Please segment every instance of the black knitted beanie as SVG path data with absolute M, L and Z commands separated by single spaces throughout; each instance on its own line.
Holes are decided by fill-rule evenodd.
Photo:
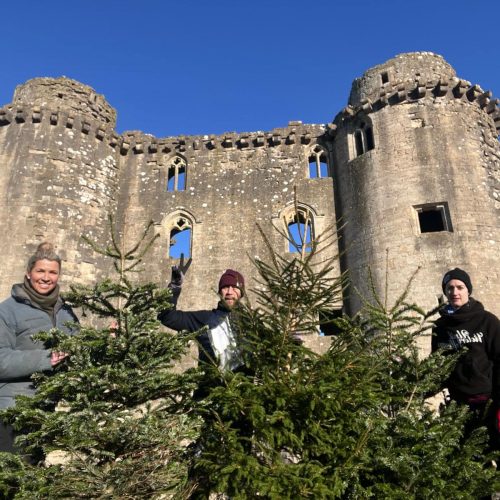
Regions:
M 462 281 L 466 286 L 468 290 L 469 294 L 472 294 L 472 289 L 473 289 L 471 281 L 469 274 L 465 271 L 459 268 L 455 268 L 447 272 L 444 276 L 442 282 L 442 289 L 445 294 L 446 285 L 450 280 L 455 279 Z

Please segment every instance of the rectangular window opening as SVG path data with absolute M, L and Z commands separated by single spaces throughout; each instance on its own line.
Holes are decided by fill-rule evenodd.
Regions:
M 417 213 L 420 232 L 422 233 L 441 232 L 445 231 L 449 232 L 453 232 L 449 210 L 447 202 L 421 205 L 414 207 Z
M 382 72 L 381 75 L 382 84 L 384 84 L 389 82 L 389 76 L 387 72 Z

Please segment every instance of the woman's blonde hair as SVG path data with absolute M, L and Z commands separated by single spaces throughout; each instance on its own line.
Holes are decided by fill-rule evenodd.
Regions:
M 54 246 L 49 242 L 43 242 L 38 246 L 36 251 L 29 259 L 27 265 L 27 271 L 28 273 L 32 270 L 35 265 L 37 261 L 42 260 L 56 261 L 59 265 L 59 269 L 61 269 L 61 259 L 55 251 Z

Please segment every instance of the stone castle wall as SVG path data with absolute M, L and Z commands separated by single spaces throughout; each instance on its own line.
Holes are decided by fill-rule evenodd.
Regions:
M 426 308 L 435 307 L 441 294 L 440 279 L 445 270 L 458 265 L 470 271 L 477 290 L 475 294 L 491 310 L 499 314 L 499 175 L 500 153 L 498 138 L 500 119 L 496 98 L 476 85 L 459 79 L 445 59 L 430 53 L 403 54 L 369 70 L 354 82 L 348 105 L 326 126 L 290 122 L 289 126 L 266 132 L 159 138 L 138 131 L 115 133 L 115 110 L 91 88 L 66 78 L 33 79 L 17 88 L 12 103 L 0 109 L 0 226 L 7 237 L 0 243 L 6 264 L 2 270 L 1 295 L 7 297 L 12 283 L 21 280 L 25 262 L 41 240 L 54 240 L 64 260 L 63 282 L 92 283 L 110 270 L 79 238 L 84 234 L 103 244 L 108 240 L 107 214 L 115 214 L 120 232 L 133 242 L 151 219 L 160 238 L 146 261 L 144 279 L 166 284 L 174 259 L 170 256 L 172 229 L 179 224 L 192 228 L 192 263 L 179 305 L 184 308 L 213 307 L 218 277 L 227 268 L 236 268 L 246 276 L 249 289 L 256 286 L 252 258 L 266 258 L 266 246 L 255 225 L 260 225 L 274 249 L 285 256 L 288 251 L 287 241 L 275 228 L 285 231 L 296 191 L 300 208 L 312 216 L 316 235 L 335 225 L 337 218 L 347 225 L 340 231 L 342 256 L 339 262 L 335 246 L 323 254 L 334 261 L 338 271 L 349 271 L 354 287 L 367 293 L 367 267 L 371 268 L 378 292 L 383 292 L 388 274 L 390 299 L 400 294 L 418 267 L 410 298 Z M 442 206 L 449 223 L 445 231 L 422 233 L 417 210 Z M 320 154 L 329 163 L 329 177 L 310 178 L 309 159 Z M 185 172 L 185 188 L 174 190 L 166 188 L 174 166 Z M 360 304 L 353 292 L 343 299 L 347 310 L 354 312 Z
M 347 218 L 343 243 L 347 249 L 343 265 L 350 270 L 353 280 L 362 291 L 367 293 L 366 268 L 371 268 L 378 293 L 384 294 L 387 273 L 389 303 L 399 295 L 413 273 L 419 269 L 412 286 L 410 298 L 429 309 L 437 306 L 442 295 L 440 279 L 446 270 L 458 266 L 469 271 L 476 286 L 474 295 L 498 315 L 500 298 L 499 273 L 500 149 L 498 140 L 499 116 L 497 100 L 478 86 L 457 78 L 451 67 L 441 57 L 428 53 L 402 55 L 370 70 L 354 83 L 349 106 L 335 118 L 333 132 L 337 211 Z M 444 205 L 449 225 L 448 230 L 423 233 L 419 224 L 418 209 Z M 356 132 L 364 140 L 363 127 L 372 129 L 374 147 L 360 153 L 356 148 Z M 357 309 L 357 299 L 353 296 L 350 307 Z
M 80 238 L 84 234 L 103 246 L 109 241 L 108 214 L 115 214 L 118 229 L 129 242 L 135 242 L 151 219 L 160 238 L 147 259 L 142 279 L 164 284 L 168 282 L 171 266 L 178 261 L 170 256 L 171 230 L 181 217 L 192 230 L 191 253 L 193 260 L 179 305 L 186 308 L 213 307 L 217 301 L 216 292 L 219 277 L 226 268 L 236 268 L 246 276 L 249 291 L 256 285 L 252 258 L 267 258 L 267 247 L 257 228 L 258 223 L 272 247 L 282 254 L 288 253 L 288 242 L 282 233 L 286 230 L 285 217 L 294 211 L 295 192 L 301 208 L 312 214 L 316 236 L 335 226 L 332 177 L 309 178 L 309 157 L 324 135 L 324 127 L 293 122 L 289 126 L 266 133 L 260 132 L 244 134 L 230 133 L 219 136 L 158 138 L 138 132 L 127 132 L 120 136 L 114 131 L 115 112 L 91 88 L 71 80 L 42 78 L 29 81 L 16 90 L 13 103 L 0 110 L 0 150 L 3 229 L 10 237 L 4 241 L 3 248 L 9 264 L 3 271 L 1 296 L 8 296 L 12 283 L 21 281 L 26 260 L 40 242 L 47 239 L 55 243 L 63 259 L 63 284 L 72 282 L 91 283 L 110 272 L 109 264 L 97 257 Z M 170 167 L 179 162 L 185 167 L 185 188 L 172 191 L 167 189 Z M 336 260 L 337 249 L 334 245 L 325 255 Z M 322 154 L 329 155 L 323 144 Z
M 79 238 L 83 233 L 100 239 L 104 237 L 107 214 L 115 210 L 118 184 L 118 174 L 115 147 L 119 137 L 112 132 L 115 125 L 115 111 L 89 87 L 65 78 L 55 80 L 44 78 L 33 80 L 16 88 L 14 102 L 0 110 L 0 205 L 2 238 L 0 246 L 4 259 L 0 292 L 3 298 L 9 294 L 12 283 L 19 282 L 22 278 L 27 259 L 41 241 L 48 240 L 54 242 L 63 259 L 63 271 L 72 281 L 87 283 L 96 280 L 102 265 Z
M 257 228 L 258 223 L 272 245 L 280 254 L 288 253 L 288 242 L 275 228 L 284 231 L 283 214 L 293 209 L 295 187 L 300 205 L 307 208 L 313 214 L 315 234 L 319 235 L 335 224 L 332 177 L 309 178 L 309 154 L 324 133 L 323 127 L 297 124 L 268 133 L 232 134 L 216 137 L 167 138 L 159 142 L 140 133 L 125 134 L 127 149 L 120 157 L 121 184 L 118 206 L 122 226 L 126 227 L 130 238 L 134 239 L 149 220 L 153 220 L 157 231 L 161 236 L 148 259 L 153 263 L 147 268 L 145 278 L 165 284 L 170 276 L 170 269 L 175 260 L 169 256 L 169 234 L 173 224 L 180 217 L 185 217 L 192 228 L 192 262 L 181 297 L 180 305 L 185 308 L 213 307 L 217 300 L 216 293 L 219 276 L 228 268 L 236 268 L 246 277 L 248 290 L 256 286 L 252 258 L 267 258 L 266 245 Z M 185 190 L 167 191 L 168 168 L 180 158 L 187 169 Z M 338 248 L 332 248 L 328 254 L 334 259 Z

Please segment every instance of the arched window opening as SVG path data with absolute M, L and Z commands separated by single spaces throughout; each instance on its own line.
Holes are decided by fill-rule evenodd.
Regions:
M 312 151 L 308 161 L 309 161 L 309 178 L 324 178 L 329 176 L 329 171 L 328 167 L 327 158 L 324 150 L 320 146 L 316 146 Z
M 175 157 L 172 163 L 168 169 L 167 178 L 167 191 L 181 191 L 186 189 L 186 162 L 180 157 Z
M 180 216 L 176 219 L 169 233 L 169 257 L 176 259 L 180 258 L 182 253 L 188 259 L 191 255 L 192 229 L 190 221 L 185 217 Z
M 288 237 L 288 251 L 294 253 L 307 253 L 311 252 L 314 235 L 313 228 L 313 221 L 311 213 L 304 209 L 300 209 L 295 213 L 291 213 L 285 220 Z
M 359 156 L 375 148 L 375 144 L 373 130 L 372 126 L 364 122 L 362 122 L 359 126 L 354 133 L 354 143 L 356 156 Z

